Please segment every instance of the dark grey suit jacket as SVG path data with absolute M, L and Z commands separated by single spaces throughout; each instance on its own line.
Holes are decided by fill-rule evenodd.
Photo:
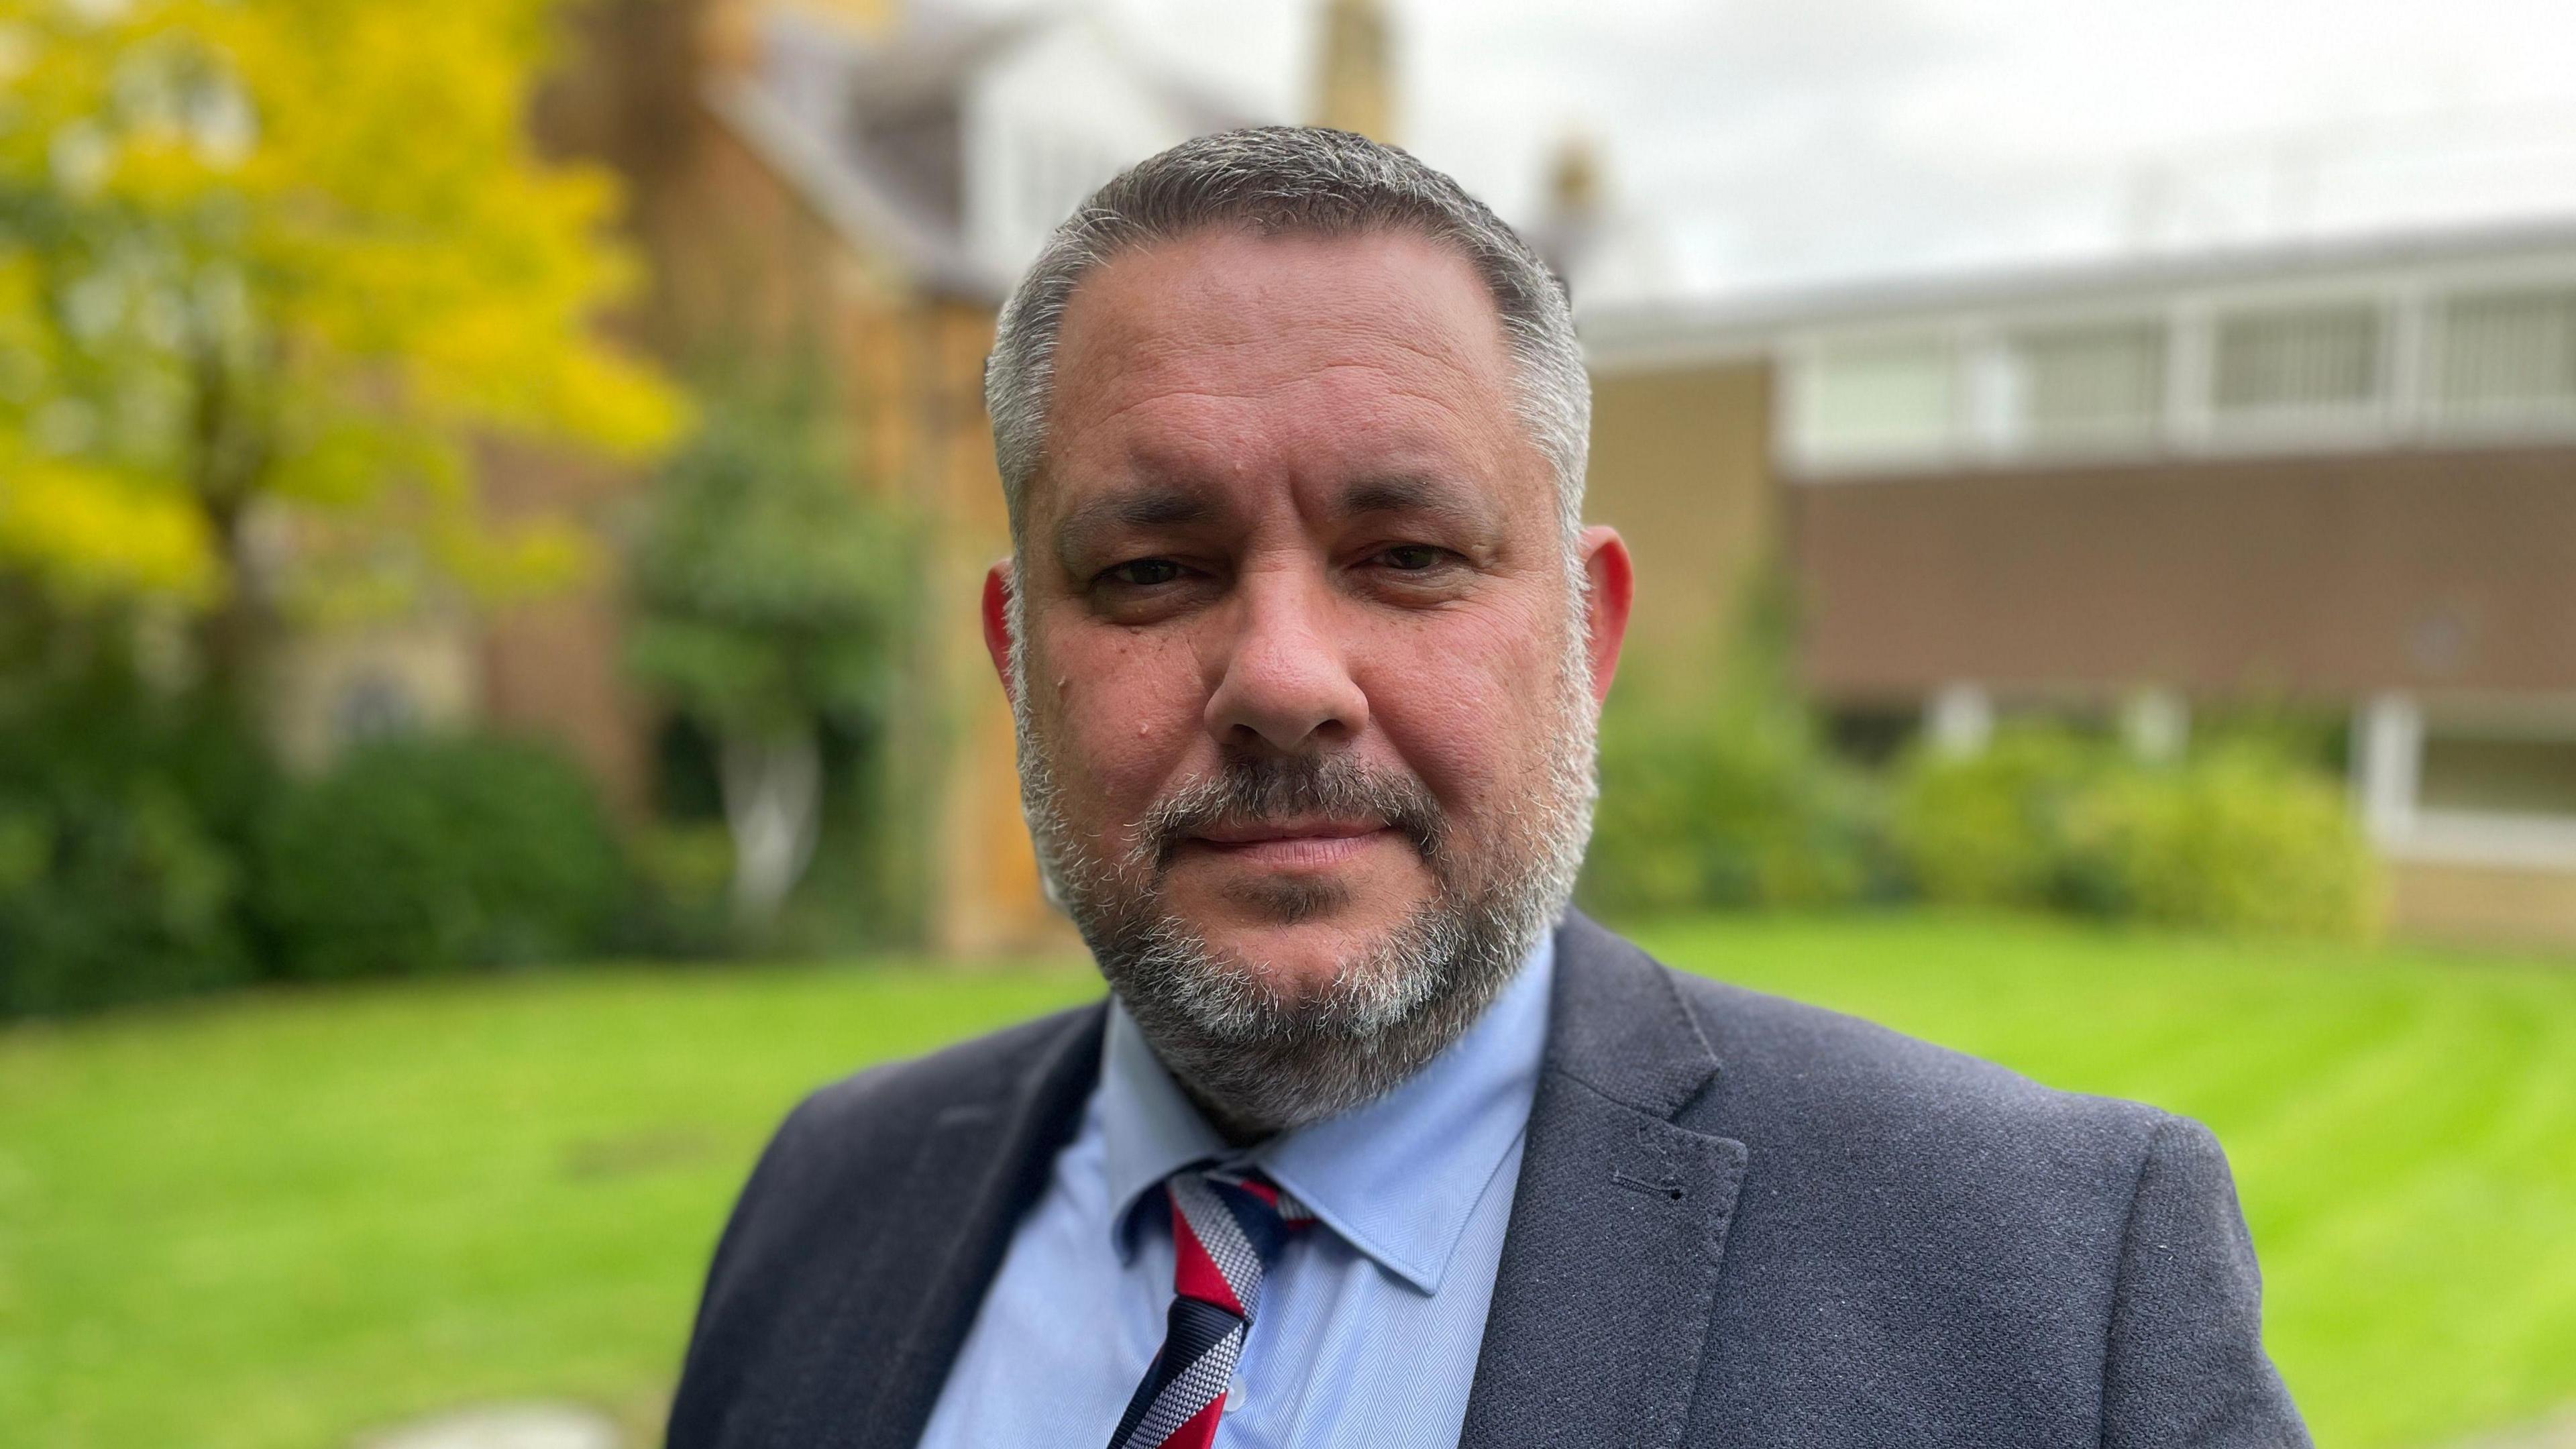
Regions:
M 1670 971 L 1576 915 L 1561 928 L 1547 1053 L 1462 1438 L 1464 1446 L 1958 1446 L 2304 1446 L 2300 1421 L 2260 1344 L 2257 1270 L 2219 1147 L 2198 1124 L 2135 1104 L 2071 1095 L 1849 1018 Z M 1021 1215 L 1038 1197 L 1096 1079 L 1105 1011 L 1093 1005 L 852 1078 L 815 1094 L 790 1116 L 754 1172 L 717 1250 L 669 1424 L 672 1449 L 912 1445 L 918 1437 Z

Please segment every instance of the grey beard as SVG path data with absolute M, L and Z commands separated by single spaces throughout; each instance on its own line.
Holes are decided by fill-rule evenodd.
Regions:
M 1247 1140 L 1311 1123 L 1372 1100 L 1407 1079 L 1466 1032 L 1511 979 L 1570 898 L 1591 824 L 1595 723 L 1580 630 L 1568 630 L 1542 800 L 1504 818 L 1505 835 L 1478 862 L 1462 858 L 1435 802 L 1417 780 L 1373 774 L 1336 755 L 1229 761 L 1221 776 L 1181 787 L 1147 814 L 1130 849 L 1112 854 L 1069 828 L 1049 758 L 1031 720 L 1021 611 L 1014 597 L 1011 665 L 1023 803 L 1049 893 L 1075 922 L 1107 980 L 1167 1069 L 1230 1138 Z M 1280 818 L 1297 813 L 1380 817 L 1411 841 L 1435 877 L 1435 894 L 1388 939 L 1341 963 L 1322 991 L 1283 997 L 1251 963 L 1224 955 L 1163 905 L 1161 881 L 1172 850 L 1195 830 L 1215 821 Z M 1263 905 L 1289 922 L 1339 903 L 1332 887 L 1284 886 L 1268 892 Z
M 1241 964 L 1217 953 L 1167 915 L 1129 939 L 1093 947 L 1105 975 L 1165 1065 L 1229 1136 L 1243 1141 L 1314 1122 L 1374 1099 L 1408 1078 L 1466 1032 L 1515 974 L 1548 921 L 1523 919 L 1490 906 L 1461 912 L 1436 903 L 1423 908 L 1392 939 L 1338 971 L 1329 991 L 1312 1000 L 1282 1001 Z

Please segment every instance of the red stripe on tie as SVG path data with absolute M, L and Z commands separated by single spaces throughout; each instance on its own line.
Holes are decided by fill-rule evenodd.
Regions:
M 1172 1214 L 1176 1255 L 1175 1274 L 1175 1292 L 1225 1309 L 1241 1317 L 1249 1316 L 1175 1200 Z
M 1211 1445 L 1223 1410 L 1224 1396 L 1220 1395 L 1186 1421 L 1165 1440 L 1161 1449 L 1207 1449 Z

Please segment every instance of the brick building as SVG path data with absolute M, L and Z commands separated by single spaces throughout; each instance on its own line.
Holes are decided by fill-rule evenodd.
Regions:
M 2333 712 L 2350 719 L 2354 801 L 2391 865 L 2397 926 L 2414 934 L 2576 943 L 2576 228 L 2531 228 L 2370 240 L 1783 298 L 1691 311 L 1640 309 L 1586 317 L 1597 382 L 1594 511 L 1628 530 L 1641 559 L 1640 662 L 1688 672 L 1727 627 L 1745 567 L 1775 552 L 1797 592 L 1801 679 L 1856 734 L 1910 721 L 1972 748 L 2000 714 L 2032 709 L 2109 716 L 2145 748 L 2170 748 L 2196 710 L 2254 703 Z

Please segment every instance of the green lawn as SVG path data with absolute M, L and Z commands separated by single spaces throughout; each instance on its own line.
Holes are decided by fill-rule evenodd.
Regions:
M 585 1398 L 646 1422 L 673 1368 L 703 1259 L 731 1192 L 767 1127 L 807 1084 L 1093 994 L 1087 971 L 1060 964 L 952 977 L 904 967 L 588 973 L 253 999 L 0 1035 L 0 1442 L 77 1449 L 328 1449 L 370 1424 L 470 1399 L 541 1394 Z M 2052 1083 L 2142 1098 L 2202 1117 L 2228 1145 L 2268 1274 L 2270 1341 L 2325 1446 L 2427 1446 L 2576 1400 L 2576 965 L 2112 935 L 2034 923 L 1907 918 L 1678 923 L 1639 933 L 1673 962 L 1840 1007 L 2001 1060 Z

